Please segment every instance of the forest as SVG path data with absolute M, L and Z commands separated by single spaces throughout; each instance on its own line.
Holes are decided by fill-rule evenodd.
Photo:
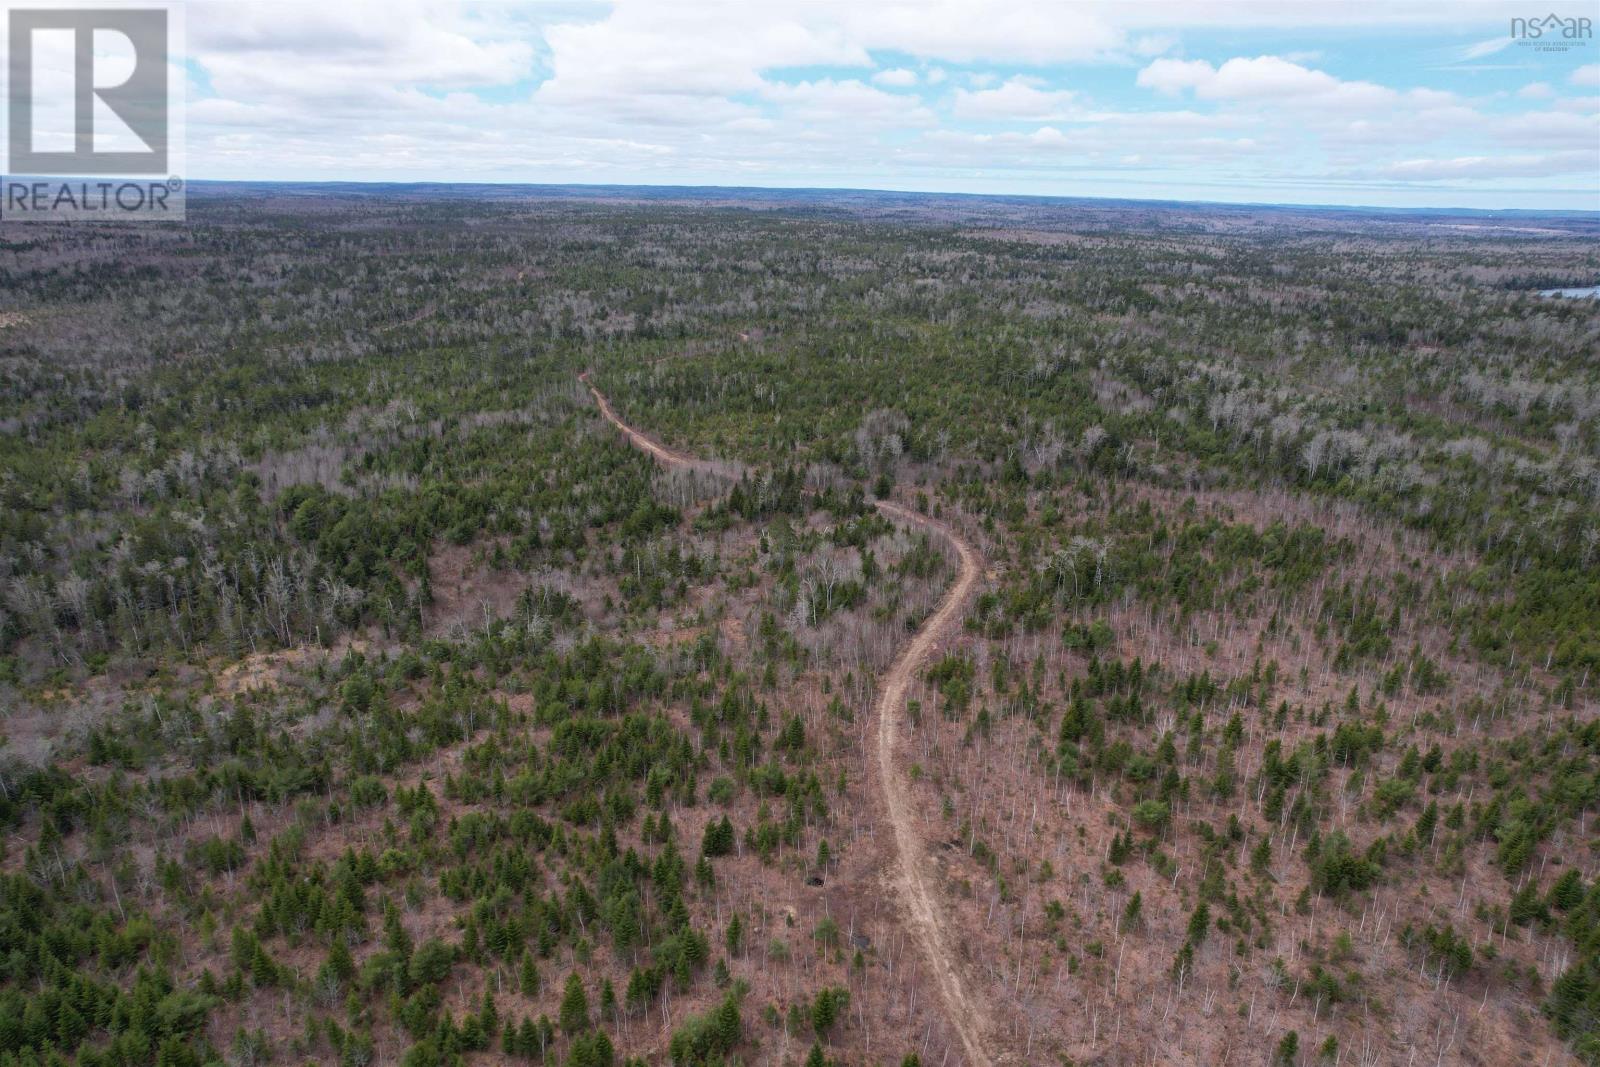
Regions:
M 1600 1064 L 1600 775 L 1600 300 L 1543 297 L 1536 290 L 1600 282 L 1598 227 L 1591 218 L 1253 209 L 1113 202 L 893 196 L 196 184 L 186 224 L 10 226 L 0 237 L 0 1067 L 303 1064 L 906 1067 L 1002 1064 Z

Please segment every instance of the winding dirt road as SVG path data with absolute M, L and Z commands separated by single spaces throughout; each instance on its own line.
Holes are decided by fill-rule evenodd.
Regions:
M 947 525 L 888 501 L 878 500 L 877 507 L 887 517 L 934 532 L 948 540 L 959 552 L 960 571 L 938 606 L 891 665 L 883 679 L 877 703 L 879 782 L 895 837 L 897 860 L 894 882 L 907 913 L 908 924 L 936 978 L 951 1022 L 960 1036 L 969 1067 L 991 1067 L 991 1060 L 985 1050 L 983 1034 L 991 1028 L 985 1011 L 966 995 L 954 955 L 950 951 L 941 903 L 928 882 L 926 848 L 915 819 L 907 776 L 895 765 L 899 728 L 910 684 L 933 652 L 955 632 L 980 576 L 979 555 Z
M 907 925 L 918 944 L 937 983 L 950 1022 L 960 1038 L 968 1067 L 993 1067 L 985 1046 L 985 1035 L 993 1029 L 984 1007 L 967 995 L 928 866 L 926 844 L 919 831 L 907 777 L 896 765 L 900 726 L 910 685 L 931 654 L 953 635 L 977 584 L 981 568 L 978 553 L 947 525 L 884 499 L 875 504 L 887 518 L 929 531 L 951 543 L 959 553 L 959 574 L 936 608 L 884 674 L 877 702 L 879 785 L 894 836 L 896 860 L 891 882 L 904 908 Z M 579 377 L 592 394 L 602 416 L 624 434 L 630 443 L 670 467 L 702 467 L 706 462 L 666 446 L 621 420 L 602 393 L 590 382 L 587 370 Z
M 692 468 L 705 465 L 689 455 L 669 448 L 642 432 L 630 426 L 618 417 L 607 399 L 590 381 L 590 372 L 586 371 L 579 375 L 579 379 L 590 391 L 603 417 L 621 431 L 633 446 L 650 455 L 667 467 L 681 467 Z

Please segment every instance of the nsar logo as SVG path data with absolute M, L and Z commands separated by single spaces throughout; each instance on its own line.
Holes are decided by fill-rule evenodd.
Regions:
M 1564 52 L 1573 47 L 1586 44 L 1593 36 L 1593 19 L 1585 16 L 1562 16 L 1553 12 L 1541 18 L 1514 17 L 1510 21 L 1511 38 L 1520 45 L 1531 46 L 1541 51 Z

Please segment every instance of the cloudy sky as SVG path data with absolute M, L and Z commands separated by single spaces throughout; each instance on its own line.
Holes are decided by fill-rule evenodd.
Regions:
M 1594 1 L 1331 0 L 1258 2 L 882 0 L 627 0 L 522 4 L 328 0 L 284 3 L 191 1 L 187 6 L 187 170 L 193 178 L 495 181 L 816 186 L 1311 203 L 1600 208 L 1600 40 L 1553 52 L 1511 40 L 1513 16 L 1600 16 Z

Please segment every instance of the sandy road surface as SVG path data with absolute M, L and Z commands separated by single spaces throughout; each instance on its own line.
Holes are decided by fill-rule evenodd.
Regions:
M 959 1035 L 969 1067 L 993 1067 L 985 1047 L 985 1034 L 992 1029 L 984 1007 L 966 994 L 942 908 L 931 883 L 926 846 L 918 827 L 907 777 L 896 765 L 898 739 L 909 687 L 930 656 L 958 630 L 962 614 L 975 589 L 981 569 L 978 553 L 947 525 L 884 499 L 875 504 L 887 518 L 929 531 L 954 545 L 960 558 L 959 574 L 936 608 L 891 665 L 882 680 L 877 701 L 879 784 L 894 835 L 896 862 L 891 881 L 905 910 L 907 924 L 929 965 L 946 1008 L 947 1017 Z M 704 461 L 669 448 L 622 421 L 585 373 L 579 377 L 590 390 L 602 415 L 625 435 L 632 444 L 668 466 L 697 467 Z
M 981 574 L 978 554 L 947 525 L 888 501 L 878 500 L 877 506 L 886 516 L 909 525 L 920 526 L 948 540 L 959 551 L 959 574 L 936 608 L 891 665 L 882 680 L 877 703 L 879 782 L 895 837 L 897 860 L 894 882 L 906 911 L 909 925 L 933 971 L 951 1021 L 960 1036 L 969 1067 L 990 1067 L 992 1062 L 984 1048 L 984 1035 L 991 1027 L 982 1005 L 968 997 L 949 940 L 941 904 L 929 882 L 926 848 L 915 819 L 907 775 L 895 765 L 899 731 L 909 687 L 930 656 L 956 632 Z
M 699 467 L 705 464 L 691 456 L 666 447 L 651 437 L 625 423 L 615 412 L 604 395 L 589 382 L 589 372 L 585 371 L 579 377 L 592 394 L 602 415 L 628 438 L 631 444 L 655 458 L 668 467 Z

